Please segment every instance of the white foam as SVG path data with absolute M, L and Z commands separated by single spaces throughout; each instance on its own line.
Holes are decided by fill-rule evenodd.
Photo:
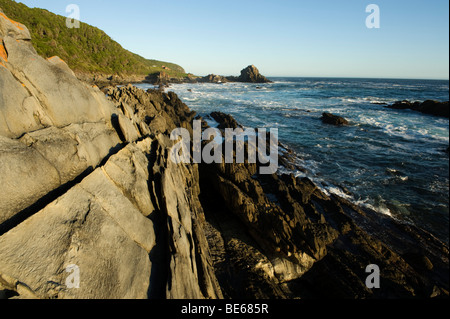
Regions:
M 364 199 L 366 200 L 359 200 L 354 202 L 356 205 L 365 207 L 372 210 L 382 214 L 391 218 L 395 220 L 397 220 L 397 219 L 392 213 L 389 208 L 388 208 L 384 206 L 379 206 L 375 207 L 375 206 L 369 203 L 368 204 L 368 199 Z
M 338 196 L 342 198 L 344 198 L 348 200 L 352 200 L 353 198 L 353 197 L 347 194 L 341 189 L 339 187 L 333 186 L 329 186 L 331 187 L 326 187 L 326 188 L 328 195 L 331 193 Z

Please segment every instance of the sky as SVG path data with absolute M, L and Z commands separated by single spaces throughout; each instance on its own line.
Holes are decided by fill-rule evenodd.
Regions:
M 108 0 L 19 0 L 30 7 L 39 7 L 67 17 L 66 6 L 75 3 L 80 9 L 80 20 L 101 29 L 125 48 L 146 58 L 176 63 L 195 75 L 219 74 L 224 75 L 239 75 L 241 69 L 253 63 L 266 76 L 393 78 L 449 79 L 449 0 L 271 0 L 228 0 L 224 1 L 210 0 L 126 0 Z M 379 7 L 380 28 L 368 28 L 365 21 L 373 12 L 366 13 L 366 6 L 374 3 Z

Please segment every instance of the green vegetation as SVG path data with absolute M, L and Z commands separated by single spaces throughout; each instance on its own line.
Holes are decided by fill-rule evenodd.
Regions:
M 31 8 L 11 0 L 0 0 L 0 7 L 8 17 L 27 26 L 32 36 L 32 42 L 37 52 L 45 58 L 59 55 L 75 72 L 94 73 L 99 73 L 107 75 L 141 75 L 154 74 L 163 71 L 171 77 L 186 77 L 185 72 L 183 68 L 175 64 L 153 60 L 149 60 L 124 49 L 121 45 L 113 40 L 102 30 L 84 23 L 80 23 L 80 28 L 66 28 L 66 17 L 60 16 L 43 9 Z

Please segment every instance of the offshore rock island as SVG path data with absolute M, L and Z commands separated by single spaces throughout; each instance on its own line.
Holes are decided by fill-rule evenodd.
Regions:
M 132 85 L 104 87 L 102 91 L 95 85 L 79 80 L 64 60 L 57 57 L 46 59 L 38 55 L 31 42 L 31 35 L 26 26 L 9 18 L 0 11 L 0 298 L 81 299 L 142 299 L 303 298 L 419 298 L 448 297 L 448 246 L 425 230 L 413 225 L 399 222 L 335 195 L 327 195 L 309 179 L 287 174 L 259 175 L 259 164 L 174 164 L 168 156 L 175 143 L 169 136 L 174 128 L 184 128 L 192 133 L 192 123 L 198 116 L 172 92 L 139 89 Z M 252 66 L 243 71 L 240 77 L 217 78 L 223 80 L 262 83 L 269 81 Z M 380 266 L 381 289 L 368 289 L 366 267 L 372 264 Z M 232 116 L 218 112 L 210 115 L 218 122 L 220 131 L 241 126 Z M 67 287 L 67 268 L 75 264 L 81 271 L 79 289 Z M 289 149 L 284 149 L 279 160 L 283 167 L 295 166 Z M 214 76 L 204 81 L 216 82 Z
M 161 72 L 156 74 L 150 75 L 144 80 L 141 82 L 162 86 L 162 87 L 167 86 L 171 84 L 190 83 L 214 83 L 218 84 L 227 83 L 239 82 L 248 83 L 273 83 L 259 72 L 259 71 L 254 65 L 250 65 L 242 70 L 240 76 L 224 76 L 212 74 L 202 77 L 188 76 L 183 78 L 175 77 L 170 77 L 166 72 Z M 94 78 L 91 83 L 97 84 Z

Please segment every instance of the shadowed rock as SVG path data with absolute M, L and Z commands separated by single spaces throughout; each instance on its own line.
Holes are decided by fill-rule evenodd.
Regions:
M 412 110 L 426 114 L 443 117 L 449 118 L 449 101 L 441 102 L 432 100 L 428 100 L 422 103 L 420 102 L 412 102 L 406 100 L 400 101 L 395 103 L 391 105 L 386 106 L 387 108 L 403 110 L 408 109 Z
M 421 229 L 410 225 L 404 225 L 368 209 L 359 207 L 342 198 L 324 193 L 309 178 L 297 178 L 292 175 L 257 175 L 257 164 L 216 164 L 200 166 L 201 186 L 204 198 L 205 216 L 212 227 L 213 251 L 217 277 L 225 295 L 237 298 L 267 298 L 275 296 L 282 298 L 380 298 L 448 296 L 448 246 Z M 382 288 L 374 290 L 368 289 L 365 283 L 365 268 L 370 264 L 376 264 L 383 270 L 381 276 Z M 256 264 L 248 256 L 257 254 L 265 256 Z M 227 260 L 234 261 L 231 268 Z M 212 203 L 216 203 L 221 208 L 216 208 Z M 437 285 L 434 278 L 440 278 Z M 226 126 L 225 121 L 218 123 Z M 244 228 L 247 234 L 241 234 Z
M 323 123 L 333 125 L 340 126 L 344 125 L 348 125 L 349 123 L 347 120 L 342 117 L 338 116 L 328 113 L 323 113 L 322 117 L 321 119 Z
M 222 129 L 229 128 L 235 129 L 239 127 L 241 127 L 233 117 L 227 114 L 225 114 L 221 112 L 214 112 L 209 115 L 215 120 L 215 121 L 219 123 L 218 129 Z

